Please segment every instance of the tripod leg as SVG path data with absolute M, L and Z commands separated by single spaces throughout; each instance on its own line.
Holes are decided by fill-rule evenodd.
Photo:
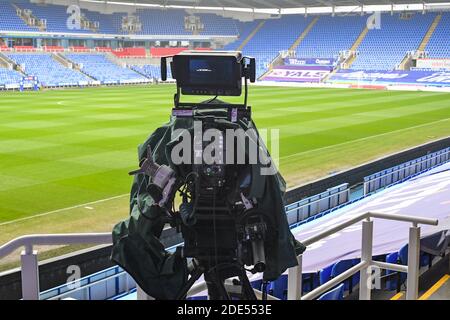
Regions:
M 244 300 L 257 300 L 257 298 L 254 291 L 252 287 L 245 271 L 246 270 L 241 270 L 241 273 L 239 277 L 242 287 L 242 293 Z
M 206 273 L 205 274 L 205 280 L 207 284 L 209 297 L 212 300 L 231 300 L 231 299 L 225 287 L 224 283 L 225 279 L 219 275 L 217 271 L 212 270 Z
M 186 299 L 186 296 L 189 290 L 194 284 L 201 276 L 203 273 L 203 268 L 197 266 L 194 271 L 192 275 L 189 279 L 185 286 L 180 290 L 178 294 L 176 299 L 178 300 L 182 300 Z

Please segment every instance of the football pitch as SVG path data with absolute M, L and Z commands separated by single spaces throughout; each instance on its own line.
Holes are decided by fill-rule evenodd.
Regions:
M 113 225 L 128 215 L 128 194 L 132 179 L 127 172 L 137 167 L 137 147 L 159 126 L 169 119 L 174 90 L 173 85 L 155 85 L 149 86 L 93 88 L 16 93 L 12 92 L 0 92 L 0 244 L 24 234 L 41 233 L 110 231 Z M 448 93 L 269 87 L 254 86 L 250 88 L 249 103 L 252 107 L 254 119 L 258 128 L 279 129 L 280 140 L 279 155 L 279 168 L 290 187 L 328 175 L 397 151 L 450 135 L 450 94 Z M 235 97 L 229 101 L 239 101 Z

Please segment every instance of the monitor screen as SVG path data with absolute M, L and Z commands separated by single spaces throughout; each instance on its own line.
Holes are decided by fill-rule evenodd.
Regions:
M 189 61 L 189 77 L 188 81 L 190 85 L 197 86 L 230 86 L 231 81 L 231 85 L 235 85 L 235 76 L 233 75 L 236 63 L 235 61 L 229 59 L 225 60 L 211 59 L 200 58 L 191 58 Z
M 237 60 L 236 56 L 231 55 L 225 56 L 209 54 L 186 55 L 186 54 L 174 56 L 172 64 L 172 73 L 178 84 L 181 88 L 182 94 L 211 95 L 233 95 L 237 96 L 241 94 L 242 74 L 242 66 L 241 62 Z

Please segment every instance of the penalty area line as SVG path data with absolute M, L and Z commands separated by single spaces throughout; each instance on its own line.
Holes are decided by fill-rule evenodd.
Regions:
M 129 193 L 125 193 L 127 194 L 123 194 L 107 198 L 94 201 L 82 204 L 69 207 L 65 208 L 58 209 L 38 214 L 21 218 L 0 223 L 0 226 L 2 226 L 31 219 L 44 216 L 69 210 L 76 209 L 108 201 L 121 198 L 127 196 L 129 196 Z M 89 208 L 90 211 L 93 208 Z

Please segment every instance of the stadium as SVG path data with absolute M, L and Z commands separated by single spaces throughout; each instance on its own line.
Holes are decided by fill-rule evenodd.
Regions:
M 134 179 L 127 174 L 139 164 L 137 148 L 170 118 L 180 75 L 169 68 L 167 82 L 161 68 L 161 58 L 186 54 L 213 55 L 231 51 L 255 58 L 255 82 L 248 85 L 248 100 L 256 126 L 270 132 L 263 139 L 287 187 L 280 202 L 287 229 L 307 250 L 295 256 L 297 264 L 284 269 L 276 279 L 264 280 L 261 275 L 248 272 L 249 283 L 258 299 L 283 300 L 450 300 L 450 3 L 445 1 L 287 0 L 118 0 L 0 0 L 0 300 L 153 300 L 131 271 L 111 260 L 113 241 L 110 233 L 117 224 L 130 216 L 130 190 Z M 184 245 L 178 229 L 167 223 L 160 232 L 161 250 L 170 255 Z M 208 300 L 208 287 L 201 277 L 183 297 L 189 300 Z M 215 101 L 210 96 L 196 95 L 195 103 Z M 230 104 L 239 104 L 243 97 L 222 97 Z M 245 285 L 234 282 L 225 285 L 231 291 Z

